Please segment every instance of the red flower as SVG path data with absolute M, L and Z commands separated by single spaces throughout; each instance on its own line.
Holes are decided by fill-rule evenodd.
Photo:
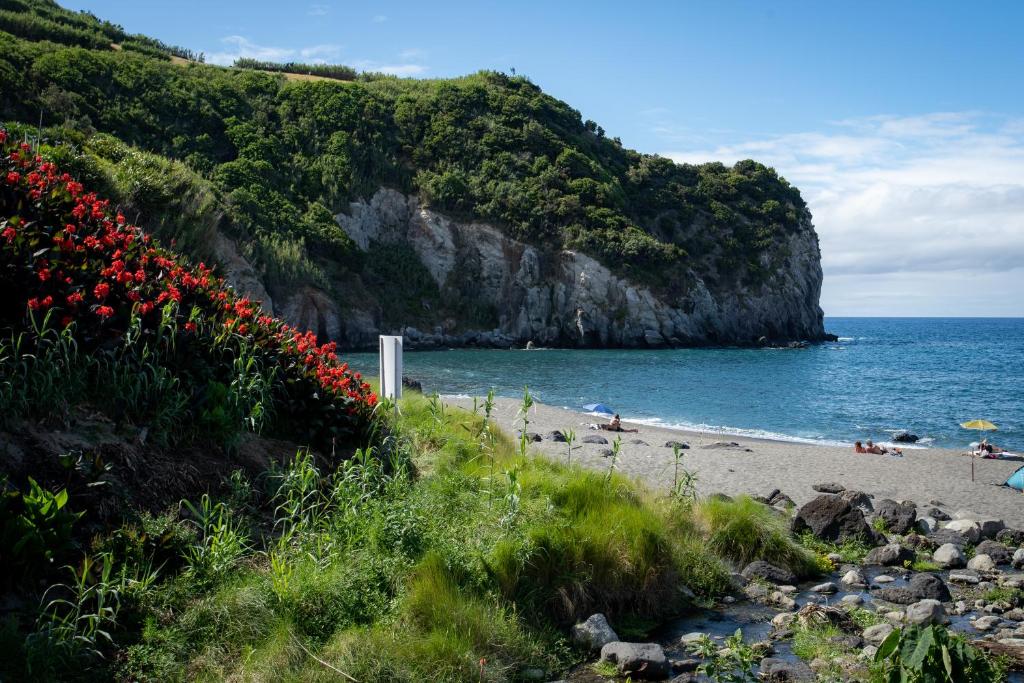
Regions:
M 8 226 L 0 233 L 7 241 L 9 243 L 13 242 L 16 236 L 16 232 L 14 228 L 10 226 Z
M 96 314 L 103 318 L 108 318 L 114 315 L 114 309 L 109 306 L 100 306 L 96 308 Z
M 192 333 L 196 332 L 197 327 L 195 322 L 190 321 L 185 323 L 184 328 L 188 332 Z
M 142 315 L 147 315 L 153 310 L 155 306 L 153 302 L 146 301 L 142 303 L 139 308 Z
M 49 269 L 45 268 L 41 268 L 36 275 L 41 282 L 45 282 L 50 279 L 51 275 Z
M 39 303 L 44 308 L 48 308 L 53 305 L 53 300 L 52 296 L 48 295 Z
M 20 179 L 20 175 L 17 171 L 12 171 L 7 174 L 6 179 L 9 184 L 13 185 L 18 183 Z
M 40 303 L 38 298 L 30 298 L 27 303 L 30 309 L 36 310 L 40 307 Z
M 79 292 L 75 292 L 67 296 L 66 301 L 71 305 L 76 305 L 84 300 L 83 295 Z
M 93 291 L 95 297 L 101 300 L 105 299 L 109 294 L 110 290 L 110 286 L 105 283 L 101 283 L 96 285 Z

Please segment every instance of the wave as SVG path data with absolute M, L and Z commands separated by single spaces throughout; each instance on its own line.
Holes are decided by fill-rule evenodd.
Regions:
M 677 422 L 667 422 L 659 418 L 635 418 L 623 417 L 621 421 L 632 423 L 673 430 L 750 438 L 781 442 L 822 446 L 845 447 L 852 447 L 854 442 L 820 437 L 804 437 L 761 429 L 736 427 L 701 423 Z M 926 446 L 914 444 L 897 444 L 889 442 L 877 441 L 878 445 L 889 448 L 900 448 L 904 450 L 926 450 Z

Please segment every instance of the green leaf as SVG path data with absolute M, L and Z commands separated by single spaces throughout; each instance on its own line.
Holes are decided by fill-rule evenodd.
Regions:
M 890 657 L 897 647 L 900 641 L 901 633 L 901 629 L 895 629 L 885 638 L 878 648 L 873 661 L 880 662 Z
M 924 663 L 935 641 L 933 627 L 930 626 L 918 632 L 920 633 L 915 647 L 909 656 L 905 657 L 903 662 L 906 667 L 913 669 L 919 669 Z
M 946 673 L 950 681 L 953 681 L 953 668 L 949 650 L 947 646 L 943 644 L 942 649 L 942 658 Z

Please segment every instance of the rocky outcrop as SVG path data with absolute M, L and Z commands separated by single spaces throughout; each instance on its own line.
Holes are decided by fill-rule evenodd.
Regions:
M 683 294 L 667 295 L 627 279 L 586 254 L 577 251 L 545 249 L 518 241 L 490 224 L 456 220 L 422 205 L 417 197 L 381 188 L 369 200 L 351 203 L 349 212 L 335 218 L 359 250 L 384 249 L 397 245 L 416 254 L 444 301 L 460 308 L 494 313 L 487 327 L 453 316 L 443 317 L 424 329 L 384 325 L 373 290 L 346 295 L 351 289 L 339 285 L 336 295 L 309 284 L 292 291 L 267 292 L 258 274 L 231 240 L 219 235 L 216 251 L 228 282 L 289 323 L 312 330 L 347 347 L 374 347 L 378 334 L 404 334 L 409 347 L 462 346 L 506 347 L 527 344 L 566 347 L 651 347 L 730 344 L 739 345 L 825 339 L 819 297 L 822 276 L 817 238 L 808 215 L 798 230 L 786 233 L 761 261 L 779 264 L 765 282 L 756 286 L 739 284 L 735 274 L 714 272 L 706 261 L 681 261 Z
M 630 282 L 587 255 L 576 251 L 547 251 L 515 240 L 491 224 L 457 221 L 421 205 L 416 197 L 381 188 L 369 201 L 352 203 L 350 213 L 337 216 L 338 222 L 360 250 L 367 250 L 379 245 L 402 244 L 412 248 L 446 298 L 455 298 L 496 311 L 495 328 L 487 330 L 440 331 L 444 342 L 486 345 L 535 344 L 551 346 L 656 347 L 687 344 L 752 343 L 762 337 L 773 339 L 819 339 L 823 337 L 822 314 L 818 305 L 821 277 L 817 239 L 808 219 L 804 228 L 787 235 L 777 249 L 786 254 L 785 266 L 760 287 L 710 287 L 694 270 L 687 271 L 688 291 L 677 299 L 665 300 L 646 287 Z M 437 337 L 438 331 L 401 330 L 414 343 L 424 337 Z M 400 332 L 371 327 L 354 336 L 370 339 L 379 332 Z

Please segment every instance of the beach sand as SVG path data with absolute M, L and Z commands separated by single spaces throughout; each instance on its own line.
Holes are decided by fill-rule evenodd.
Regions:
M 611 458 L 602 455 L 617 435 L 622 439 L 617 471 L 657 489 L 667 490 L 672 487 L 674 460 L 672 449 L 663 445 L 670 440 L 685 442 L 691 447 L 684 451 L 683 466 L 697 474 L 697 491 L 704 496 L 712 493 L 765 495 L 777 487 L 800 505 L 819 495 L 811 486 L 829 481 L 873 495 L 877 499 L 911 500 L 921 507 L 936 501 L 949 513 L 964 509 L 982 516 L 1000 518 L 1013 528 L 1024 529 L 1024 495 L 1000 484 L 1024 462 L 1004 460 L 975 460 L 975 482 L 971 481 L 971 458 L 948 449 L 904 449 L 904 457 L 854 453 L 852 447 L 837 447 L 701 433 L 623 422 L 623 427 L 640 429 L 638 434 L 589 430 L 586 425 L 608 421 L 591 415 L 536 403 L 530 412 L 528 431 L 545 436 L 552 431 L 574 429 L 578 443 L 585 436 L 604 436 L 609 445 L 576 443 L 572 456 L 573 462 L 600 471 L 607 471 Z M 512 399 L 497 399 L 493 417 L 508 434 L 517 435 L 521 423 L 516 418 L 520 403 Z M 531 444 L 532 449 L 564 462 L 567 454 L 566 444 L 546 440 Z M 471 410 L 473 400 L 448 397 L 445 402 Z M 735 442 L 739 447 L 714 447 L 717 442 Z

